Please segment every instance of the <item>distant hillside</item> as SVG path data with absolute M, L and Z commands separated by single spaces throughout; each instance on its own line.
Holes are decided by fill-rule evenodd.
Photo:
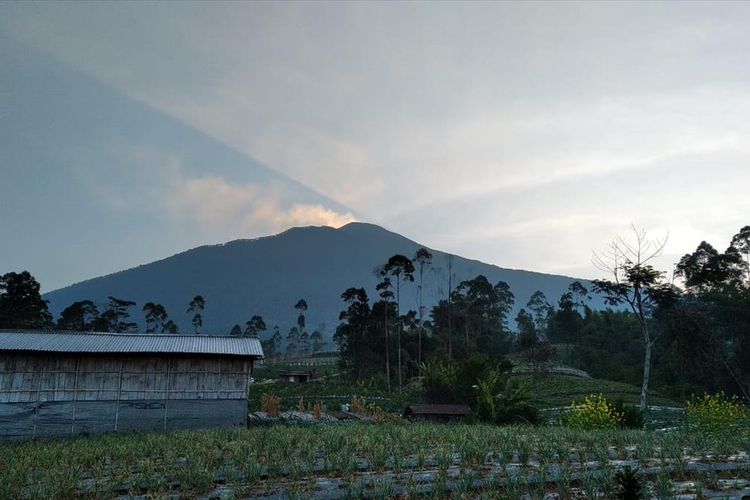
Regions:
M 331 338 L 342 306 L 340 295 L 348 287 L 365 287 L 372 300 L 378 280 L 373 269 L 397 252 L 412 257 L 422 245 L 373 224 L 352 223 L 337 229 L 326 227 L 293 228 L 277 235 L 250 240 L 238 240 L 218 245 L 198 247 L 159 261 L 86 281 L 47 293 L 51 311 L 57 317 L 62 309 L 76 300 L 90 299 L 103 307 L 109 295 L 136 301 L 138 306 L 132 309 L 133 316 L 142 324 L 141 306 L 148 301 L 162 303 L 183 332 L 192 331 L 189 314 L 184 313 L 191 298 L 200 293 L 206 300 L 203 332 L 216 334 L 227 333 L 234 324 L 243 325 L 252 315 L 261 314 L 270 328 L 278 323 L 284 335 L 295 322 L 296 312 L 293 307 L 299 298 L 305 298 L 309 305 L 307 323 L 309 331 L 324 323 L 326 338 Z M 509 284 L 517 300 L 512 317 L 537 289 L 543 291 L 551 303 L 555 303 L 574 278 L 503 268 L 455 256 L 451 258 L 455 283 L 483 274 L 493 283 L 502 280 Z M 431 249 L 434 268 L 426 274 L 424 300 L 426 307 L 431 307 L 447 290 L 449 254 Z M 417 308 L 416 287 L 408 283 L 402 291 L 402 308 Z M 596 300 L 590 305 L 594 308 L 603 307 L 603 302 Z

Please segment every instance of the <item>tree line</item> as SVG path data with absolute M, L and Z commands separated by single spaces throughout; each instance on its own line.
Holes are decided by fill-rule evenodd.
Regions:
M 645 406 L 651 386 L 675 397 L 686 398 L 695 393 L 723 391 L 750 399 L 750 226 L 745 226 L 731 238 L 723 253 L 704 241 L 678 261 L 669 281 L 665 272 L 654 267 L 654 259 L 660 255 L 666 241 L 649 240 L 644 232 L 635 230 L 633 239 L 616 238 L 604 252 L 595 254 L 595 263 L 607 276 L 592 282 L 591 290 L 577 281 L 552 303 L 540 290 L 534 293 L 514 318 L 508 318 L 517 299 L 506 282 L 492 283 L 482 275 L 455 283 L 449 256 L 444 294 L 429 311 L 423 305 L 423 291 L 433 255 L 422 247 L 411 257 L 395 254 L 374 269 L 379 283 L 370 294 L 362 287 L 350 287 L 342 293 L 343 308 L 333 338 L 339 349 L 342 370 L 350 380 L 380 382 L 386 390 L 400 389 L 422 374 L 427 361 L 463 362 L 481 354 L 494 364 L 510 358 L 527 363 L 531 369 L 552 362 L 586 370 L 591 376 L 641 385 L 641 406 Z M 0 275 L 0 328 L 57 329 L 87 331 L 129 332 L 137 329 L 129 314 L 135 302 L 111 296 L 102 312 L 91 300 L 78 301 L 65 308 L 55 323 L 34 279 L 27 271 Z M 286 335 L 286 349 L 282 349 L 283 336 L 277 325 L 262 342 L 267 357 L 297 356 L 318 352 L 324 348 L 324 324 L 309 333 L 306 322 L 307 302 L 301 298 L 294 306 L 298 319 Z M 141 307 L 148 333 L 179 333 L 162 305 L 150 302 Z M 235 324 L 230 334 L 260 337 L 268 329 L 262 317 L 254 314 L 244 327 Z M 200 334 L 205 301 L 198 295 L 187 304 L 194 332 Z M 417 310 L 405 308 L 401 300 L 404 287 L 417 287 Z M 610 308 L 594 311 L 587 305 L 593 292 L 604 298 Z
M 0 276 L 0 329 L 26 329 L 92 332 L 129 333 L 138 331 L 138 325 L 131 317 L 131 309 L 137 305 L 135 301 L 109 296 L 106 307 L 102 310 L 91 300 L 77 301 L 63 309 L 58 319 L 54 321 L 49 311 L 47 302 L 41 298 L 39 283 L 27 270 L 19 273 L 13 272 Z M 164 305 L 148 301 L 142 308 L 146 333 L 175 334 L 180 333 L 177 325 L 169 316 Z M 192 314 L 191 323 L 197 335 L 203 326 L 202 313 L 205 307 L 205 300 L 198 294 L 189 303 L 185 313 Z
M 750 226 L 745 226 L 731 238 L 728 248 L 722 253 L 703 240 L 693 252 L 685 254 L 676 265 L 671 280 L 652 264 L 663 250 L 666 240 L 648 240 L 646 233 L 634 228 L 633 238 L 616 238 L 605 252 L 595 254 L 595 265 L 607 274 L 605 279 L 594 280 L 590 290 L 578 281 L 572 283 L 553 305 L 541 291 L 535 292 L 509 325 L 509 316 L 516 299 L 506 282 L 492 283 L 483 275 L 455 284 L 449 271 L 446 295 L 426 314 L 421 306 L 424 271 L 431 264 L 431 254 L 422 248 L 412 257 L 393 255 L 376 272 L 381 279 L 373 295 L 361 287 L 350 287 L 341 294 L 344 305 L 334 339 L 340 349 L 342 370 L 352 381 L 380 381 L 386 389 L 401 387 L 425 373 L 425 360 L 461 363 L 480 355 L 497 364 L 511 357 L 533 369 L 546 363 L 557 363 L 585 370 L 595 377 L 641 385 L 641 407 L 646 407 L 650 386 L 676 398 L 687 398 L 696 393 L 722 391 L 750 399 Z M 403 286 L 414 286 L 416 270 L 419 311 L 403 310 L 399 297 Z M 588 305 L 592 293 L 604 298 L 609 307 L 594 312 Z
M 76 301 L 62 310 L 59 318 L 55 321 L 49 311 L 47 301 L 43 300 L 40 293 L 40 285 L 27 270 L 19 273 L 13 272 L 0 276 L 0 329 L 60 330 L 66 331 L 125 333 L 138 332 L 138 325 L 131 316 L 131 310 L 137 306 L 135 301 L 109 296 L 106 306 L 102 310 L 91 300 Z M 294 307 L 298 314 L 295 326 L 291 328 L 286 338 L 286 350 L 282 349 L 282 337 L 278 325 L 273 327 L 273 334 L 262 342 L 266 358 L 294 357 L 317 353 L 325 348 L 323 324 L 310 333 L 306 327 L 306 313 L 308 306 L 305 299 L 300 299 Z M 148 302 L 141 307 L 146 334 L 179 334 L 180 330 L 163 305 L 155 302 Z M 253 315 L 242 328 L 239 324 L 234 325 L 228 333 L 233 336 L 259 337 L 268 329 L 263 316 Z M 195 335 L 202 333 L 203 318 L 206 302 L 202 295 L 196 295 L 189 302 L 185 311 L 188 315 Z

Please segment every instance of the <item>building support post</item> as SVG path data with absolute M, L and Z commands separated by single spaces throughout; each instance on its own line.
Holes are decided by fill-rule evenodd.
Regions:
M 76 366 L 74 382 L 74 389 L 73 404 L 72 415 L 71 432 L 71 436 L 74 435 L 75 429 L 77 398 L 78 384 L 80 365 L 79 367 L 80 358 L 76 358 Z
M 114 431 L 116 432 L 118 431 L 119 415 L 119 411 L 121 396 L 122 385 L 123 369 L 124 359 L 121 359 L 120 367 L 119 372 L 119 376 L 117 396 L 115 416 L 114 427 Z
M 168 366 L 167 371 L 167 377 L 165 390 L 164 403 L 163 431 L 167 431 L 168 405 L 170 387 L 170 381 L 171 367 L 172 359 L 168 359 L 167 366 Z

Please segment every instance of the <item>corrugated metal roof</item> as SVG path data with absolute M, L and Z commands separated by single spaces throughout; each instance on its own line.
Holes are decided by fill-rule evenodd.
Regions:
M 414 415 L 466 415 L 471 412 L 471 408 L 465 405 L 447 404 L 427 404 L 423 405 L 411 405 L 407 406 L 404 413 Z
M 24 351 L 82 353 L 169 353 L 221 355 L 263 358 L 264 354 L 258 338 L 218 336 L 137 334 L 127 334 L 55 331 L 50 332 L 6 330 L 0 330 L 0 351 Z

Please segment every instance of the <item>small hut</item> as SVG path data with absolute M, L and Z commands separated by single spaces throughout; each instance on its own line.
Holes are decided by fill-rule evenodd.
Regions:
M 0 331 L 0 439 L 13 439 L 43 436 L 59 436 L 112 431 L 159 431 L 217 426 L 246 426 L 248 388 L 254 362 L 264 356 L 261 346 L 256 338 L 218 337 L 212 336 L 52 332 Z
M 461 421 L 470 414 L 471 410 L 468 406 L 464 405 L 448 404 L 427 404 L 423 405 L 410 405 L 405 408 L 403 417 L 413 421 L 452 422 L 457 422 Z

